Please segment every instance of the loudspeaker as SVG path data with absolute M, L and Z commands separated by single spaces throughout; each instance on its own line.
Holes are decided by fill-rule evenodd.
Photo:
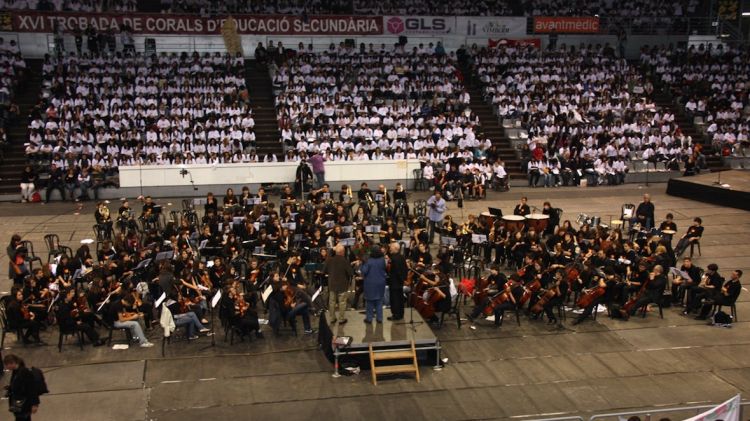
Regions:
M 155 38 L 146 38 L 144 44 L 145 53 L 148 55 L 156 53 L 156 42 Z
M 355 48 L 355 39 L 348 38 L 344 40 L 344 43 L 347 48 Z
M 399 44 L 403 46 L 405 46 L 407 44 L 408 40 L 406 36 L 401 35 L 400 37 L 399 35 Z

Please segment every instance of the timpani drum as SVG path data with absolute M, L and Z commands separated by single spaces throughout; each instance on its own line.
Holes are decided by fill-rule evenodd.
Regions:
M 677 231 L 671 230 L 666 229 L 661 231 L 662 237 L 670 241 L 670 243 L 674 234 L 675 236 L 676 232 Z
M 526 216 L 526 222 L 529 229 L 534 229 L 535 232 L 539 233 L 544 231 L 547 227 L 549 220 L 549 215 L 541 214 L 530 214 Z
M 484 227 L 489 229 L 493 227 L 496 220 L 495 216 L 488 212 L 482 212 L 479 217 L 479 219 Z
M 615 219 L 610 221 L 610 223 L 613 229 L 618 229 L 622 228 L 623 224 L 623 221 L 618 219 Z
M 526 220 L 523 216 L 517 215 L 506 215 L 502 217 L 502 218 L 506 225 L 506 227 L 509 232 L 518 231 L 525 229 Z

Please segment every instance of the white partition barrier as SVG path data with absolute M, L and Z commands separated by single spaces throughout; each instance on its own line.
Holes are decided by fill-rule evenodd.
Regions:
M 182 166 L 177 165 L 120 167 L 120 186 L 125 188 L 146 187 L 190 186 L 192 180 L 196 186 L 215 185 L 227 185 L 273 183 L 290 183 L 294 181 L 298 163 L 277 162 L 273 163 L 200 165 Z M 382 161 L 361 161 L 327 162 L 325 166 L 325 177 L 327 182 L 340 182 L 378 180 L 413 180 L 413 170 L 421 168 L 419 160 L 384 160 Z M 183 175 L 182 169 L 189 171 Z

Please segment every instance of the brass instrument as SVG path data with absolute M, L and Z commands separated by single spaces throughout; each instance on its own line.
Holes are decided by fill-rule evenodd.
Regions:
M 109 208 L 105 205 L 104 205 L 99 208 L 100 215 L 102 216 L 102 219 L 106 221 L 110 219 L 110 212 Z

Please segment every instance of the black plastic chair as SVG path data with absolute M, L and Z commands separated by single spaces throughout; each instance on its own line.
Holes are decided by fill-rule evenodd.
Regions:
M 41 258 L 35 254 L 32 242 L 27 240 L 21 241 L 21 246 L 27 249 L 27 255 L 25 260 L 29 265 L 29 270 L 32 271 L 33 269 L 33 262 L 38 262 L 41 268 L 43 264 Z
M 702 256 L 701 251 L 700 241 L 700 237 L 698 237 L 698 239 L 690 242 L 690 257 L 693 258 L 694 252 L 694 248 L 697 246 L 699 256 Z
M 48 234 L 44 236 L 45 245 L 47 246 L 48 254 L 48 263 L 54 258 L 61 254 L 65 254 L 69 257 L 73 256 L 71 248 L 60 244 L 60 240 L 58 234 Z
M 461 294 L 457 294 L 454 298 L 451 299 L 451 306 L 449 310 L 445 312 L 442 312 L 440 318 L 439 322 L 438 327 L 442 327 L 446 315 L 451 315 L 455 316 L 458 328 L 461 329 L 461 316 L 459 307 L 460 303 Z
M 65 337 L 70 336 L 76 336 L 78 340 L 78 343 L 80 350 L 83 350 L 83 345 L 84 341 L 82 332 L 76 329 L 73 331 L 66 331 L 61 328 L 63 327 L 58 326 L 59 333 L 58 346 L 58 351 L 62 353 L 62 348 Z
M 733 303 L 728 305 L 730 308 L 730 314 L 732 318 L 733 323 L 738 321 L 737 315 L 736 304 L 737 303 Z M 712 315 L 721 310 L 724 305 L 713 304 L 711 315 L 712 313 Z

